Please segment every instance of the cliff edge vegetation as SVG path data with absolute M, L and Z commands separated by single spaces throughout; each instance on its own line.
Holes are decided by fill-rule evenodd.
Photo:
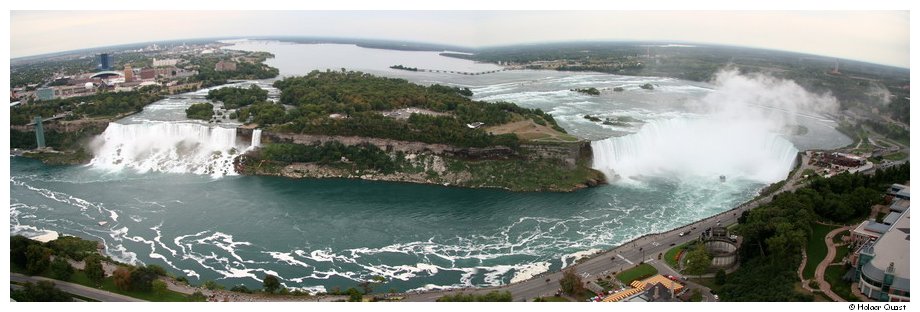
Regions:
M 566 133 L 550 115 L 538 109 L 529 109 L 505 102 L 490 103 L 470 100 L 466 89 L 440 85 L 422 86 L 400 79 L 385 78 L 354 71 L 314 71 L 305 76 L 288 78 L 276 82 L 274 86 L 282 91 L 280 103 L 258 102 L 241 108 L 237 117 L 242 121 L 249 120 L 263 128 L 263 148 L 239 157 L 236 170 L 245 174 L 276 175 L 297 178 L 339 177 L 476 187 L 489 187 L 520 191 L 570 191 L 604 182 L 603 174 L 589 168 L 590 145 Z

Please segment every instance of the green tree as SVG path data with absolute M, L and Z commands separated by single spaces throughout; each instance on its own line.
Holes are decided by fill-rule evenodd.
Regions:
M 261 101 L 265 101 L 267 98 L 268 92 L 255 85 L 251 85 L 249 89 L 243 88 L 227 87 L 210 90 L 206 98 L 210 100 L 215 100 L 223 102 L 225 109 L 234 109 L 249 105 Z
M 71 276 L 74 272 L 74 268 L 70 264 L 69 262 L 65 260 L 63 256 L 56 256 L 54 260 L 52 261 L 50 266 L 52 277 L 59 280 L 65 281 L 69 281 Z
M 705 273 L 709 268 L 711 264 L 711 257 L 705 249 L 702 243 L 698 245 L 686 255 L 686 264 L 685 273 L 689 275 L 700 275 Z
M 701 302 L 702 300 L 702 294 L 699 289 L 693 289 L 690 299 L 691 302 Z
M 157 269 L 145 266 L 139 266 L 131 270 L 130 277 L 131 281 L 130 285 L 130 289 L 139 291 L 143 291 L 147 292 L 151 291 L 152 287 L 152 282 L 158 278 Z
M 32 245 L 38 245 L 41 243 L 27 238 L 21 235 L 10 236 L 10 249 L 11 247 L 10 256 L 11 262 L 22 268 L 25 268 L 27 264 L 27 256 L 26 256 L 28 247 Z
M 120 266 L 113 272 L 112 278 L 115 285 L 120 289 L 124 291 L 130 290 L 132 285 L 131 284 L 132 280 L 131 275 L 131 271 L 128 267 Z
M 39 245 L 29 245 L 26 250 L 26 269 L 29 274 L 33 275 L 38 274 L 46 270 L 49 266 L 50 262 L 51 250 L 46 248 Z
M 152 281 L 152 288 L 155 293 L 159 295 L 162 295 L 166 293 L 168 289 L 167 283 L 159 279 Z
M 346 293 L 349 297 L 348 301 L 351 302 L 362 302 L 363 300 L 363 294 L 358 290 L 356 288 L 352 287 L 347 290 Z
M 105 277 L 104 269 L 102 265 L 101 258 L 97 255 L 92 255 L 84 258 L 85 264 L 84 271 L 88 278 L 92 282 L 96 285 L 101 285 L 101 284 Z
M 14 300 L 22 302 L 65 302 L 72 301 L 72 297 L 68 294 L 56 288 L 54 283 L 50 281 L 39 281 L 36 285 L 29 282 L 26 283 L 21 290 L 15 290 L 11 291 L 10 296 Z
M 221 285 L 212 280 L 209 280 L 204 283 L 204 287 L 207 289 L 212 290 L 221 290 L 225 288 Z
M 186 109 L 186 117 L 191 119 L 206 120 L 204 121 L 210 120 L 213 116 L 213 105 L 210 103 L 197 103 L 193 104 Z
M 497 291 L 491 291 L 485 295 L 459 293 L 455 295 L 446 295 L 437 299 L 438 302 L 511 302 L 513 298 L 509 291 L 505 291 L 501 292 Z
M 719 269 L 715 275 L 714 280 L 714 281 L 716 285 L 721 285 L 725 284 L 727 276 L 726 275 L 726 271 L 723 269 Z
M 202 302 L 207 301 L 207 297 L 200 291 L 196 291 L 186 299 L 189 301 L 194 302 Z
M 581 278 L 575 271 L 574 268 L 563 271 L 563 275 L 559 282 L 562 292 L 573 296 L 577 296 L 584 292 L 585 288 Z
M 54 252 L 55 255 L 62 255 L 77 261 L 83 260 L 85 256 L 95 254 L 98 242 L 94 241 L 88 240 L 73 236 L 62 236 L 45 244 Z
M 280 289 L 281 285 L 279 279 L 275 276 L 270 274 L 266 274 L 263 280 L 263 290 L 269 293 L 273 293 L 279 289 Z

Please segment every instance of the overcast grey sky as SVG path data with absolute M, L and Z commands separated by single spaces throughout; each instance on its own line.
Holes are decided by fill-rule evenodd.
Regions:
M 278 11 L 11 11 L 11 58 L 92 47 L 159 40 L 229 36 L 289 35 L 392 39 L 457 45 L 473 47 L 570 40 L 639 40 L 676 41 L 724 44 L 802 52 L 904 67 L 909 67 L 909 11 L 590 11 Z

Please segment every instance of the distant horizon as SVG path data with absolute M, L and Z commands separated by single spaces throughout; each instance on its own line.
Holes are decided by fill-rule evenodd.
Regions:
M 10 57 L 18 58 L 97 47 L 117 46 L 131 43 L 167 41 L 176 38 L 232 38 L 277 37 L 345 38 L 425 43 L 478 48 L 564 42 L 687 42 L 701 45 L 730 46 L 808 54 L 906 68 L 910 67 L 910 15 L 909 11 L 617 11 L 596 10 L 587 11 L 159 11 L 10 11 Z
M 590 43 L 647 43 L 680 44 L 704 47 L 736 48 L 756 50 L 762 50 L 783 53 L 798 54 L 833 59 L 838 59 L 843 61 L 863 63 L 909 70 L 911 67 L 906 67 L 869 61 L 796 51 L 726 44 L 720 44 L 673 40 L 577 40 L 533 42 L 499 45 L 477 46 L 467 46 L 454 44 L 430 42 L 411 40 L 350 37 L 317 36 L 307 35 L 258 35 L 256 36 L 222 36 L 155 40 L 123 43 L 66 50 L 14 57 L 10 57 L 11 61 L 26 59 L 36 59 L 80 53 L 84 51 L 102 50 L 110 48 L 116 48 L 166 42 L 197 41 L 246 40 L 273 40 L 285 38 L 292 39 L 307 39 L 353 41 L 374 41 L 394 43 L 408 43 L 435 46 L 459 48 L 474 51 L 489 49 L 522 46 L 538 46 L 542 45 Z M 314 43 L 318 44 L 335 44 L 358 45 L 358 42 L 338 43 Z

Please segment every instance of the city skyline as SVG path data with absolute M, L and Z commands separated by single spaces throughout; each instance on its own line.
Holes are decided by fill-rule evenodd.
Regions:
M 909 11 L 586 11 L 291 11 L 11 11 L 11 57 L 15 58 L 90 48 L 155 41 L 221 37 L 290 36 L 396 40 L 463 46 L 473 48 L 534 43 L 576 41 L 654 41 L 728 45 L 804 53 L 909 68 Z

